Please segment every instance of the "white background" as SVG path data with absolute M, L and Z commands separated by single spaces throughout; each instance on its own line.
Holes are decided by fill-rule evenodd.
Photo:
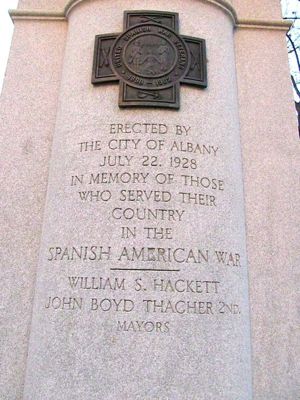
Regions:
M 8 14 L 8 9 L 12 8 L 16 8 L 19 0 L 0 0 L 0 92 L 2 88 L 2 83 L 5 72 L 8 55 L 10 46 L 13 29 L 13 24 Z

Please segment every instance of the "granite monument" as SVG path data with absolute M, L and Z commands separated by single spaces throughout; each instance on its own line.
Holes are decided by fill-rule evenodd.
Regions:
M 295 400 L 300 392 L 299 365 L 299 313 L 297 309 L 297 288 L 299 284 L 299 144 L 289 76 L 285 36 L 289 23 L 282 21 L 279 2 L 272 0 L 76 0 L 20 0 L 18 9 L 11 12 L 15 30 L 1 101 L 1 122 L 2 153 L 1 162 L 2 200 L 1 275 L 0 398 L 11 400 Z

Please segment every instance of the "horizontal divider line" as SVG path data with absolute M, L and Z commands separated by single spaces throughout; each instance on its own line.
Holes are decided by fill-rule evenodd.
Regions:
M 157 272 L 155 271 L 162 272 L 180 272 L 180 270 L 178 269 L 160 269 L 142 268 L 110 268 L 110 270 L 121 271 L 152 271 Z

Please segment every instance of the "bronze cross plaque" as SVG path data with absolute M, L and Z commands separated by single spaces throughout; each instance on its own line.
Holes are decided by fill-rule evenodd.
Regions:
M 125 107 L 133 106 L 150 107 L 179 108 L 180 83 L 198 86 L 203 88 L 207 87 L 207 76 L 205 40 L 179 34 L 179 18 L 178 13 L 154 11 L 124 11 L 124 32 L 120 34 L 110 34 L 96 35 L 95 44 L 92 83 L 97 84 L 116 81 L 120 82 L 119 107 Z

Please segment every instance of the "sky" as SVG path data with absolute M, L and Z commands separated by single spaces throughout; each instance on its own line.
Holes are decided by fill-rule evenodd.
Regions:
M 19 0 L 0 0 L 0 93 L 2 88 L 2 83 L 4 76 L 6 68 L 7 60 L 9 52 L 11 40 L 13 29 L 13 24 L 8 14 L 8 9 L 12 8 L 16 8 Z
M 8 9 L 17 7 L 18 0 L 0 0 L 0 91 L 1 93 L 3 80 L 5 73 L 8 55 L 9 55 L 10 44 L 13 31 L 13 24 L 8 14 Z M 281 0 L 284 15 L 288 17 L 292 17 L 296 14 L 300 15 L 300 0 Z M 291 60 L 291 67 L 293 70 L 293 60 Z
M 283 13 L 286 17 L 292 17 L 296 15 L 300 16 L 300 1 L 298 0 L 281 0 L 281 2 Z

